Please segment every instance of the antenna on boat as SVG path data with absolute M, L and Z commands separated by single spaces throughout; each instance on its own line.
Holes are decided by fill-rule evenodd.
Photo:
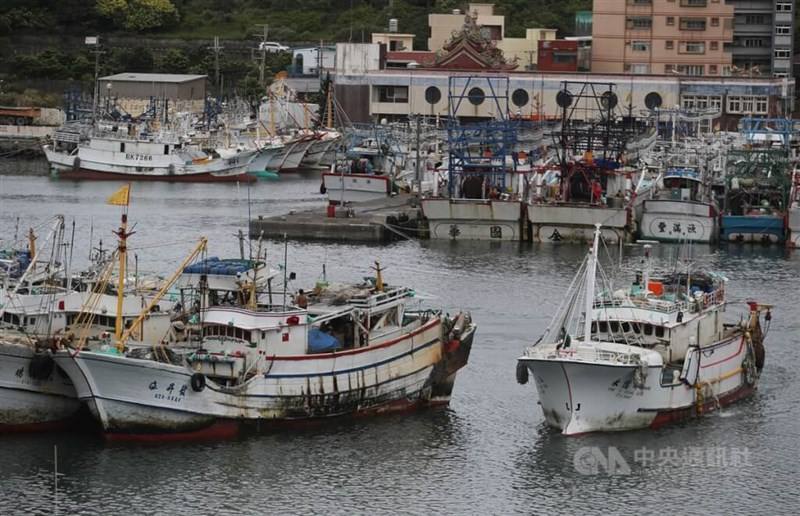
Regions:
M 67 280 L 66 286 L 67 292 L 71 291 L 72 283 L 72 269 L 73 255 L 75 234 L 76 225 L 75 220 L 73 217 L 72 225 L 71 238 L 69 246 L 70 250 L 69 255 L 66 274 L 67 275 L 66 282 Z
M 595 287 L 597 263 L 597 258 L 599 247 L 599 242 L 601 234 L 601 224 L 595 224 L 595 231 L 592 249 L 590 252 L 590 260 L 587 266 L 585 301 L 584 332 L 584 343 L 589 343 L 591 339 L 591 331 L 592 315 L 595 293 Z
M 288 242 L 287 235 L 288 234 L 284 233 L 284 266 L 283 299 L 283 310 L 286 311 L 286 299 L 288 284 L 287 276 L 288 264 Z

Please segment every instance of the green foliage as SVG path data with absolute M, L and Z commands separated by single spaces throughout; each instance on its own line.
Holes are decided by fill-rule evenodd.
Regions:
M 177 22 L 179 17 L 177 9 L 169 0 L 96 0 L 96 11 L 100 16 L 109 20 L 116 26 L 132 32 L 145 32 L 167 27 Z

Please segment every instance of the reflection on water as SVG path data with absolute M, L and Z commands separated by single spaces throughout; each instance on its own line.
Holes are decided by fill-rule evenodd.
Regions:
M 488 514 L 522 513 L 719 512 L 791 513 L 796 506 L 797 443 L 800 439 L 798 371 L 800 258 L 781 249 L 756 246 L 694 247 L 695 261 L 728 276 L 730 299 L 753 298 L 777 305 L 767 340 L 767 361 L 759 391 L 754 397 L 710 417 L 659 430 L 566 438 L 544 425 L 533 386 L 515 384 L 515 357 L 544 330 L 585 253 L 586 246 L 473 242 L 404 242 L 383 247 L 289 242 L 289 269 L 298 273 L 297 288 L 317 280 L 326 262 L 329 280 L 352 281 L 371 274 L 372 261 L 381 260 L 389 282 L 407 284 L 445 310 L 469 309 L 479 326 L 470 364 L 459 376 L 449 410 L 329 424 L 308 430 L 249 435 L 230 442 L 151 445 L 111 445 L 91 433 L 1 436 L 2 492 L 0 513 L 51 512 L 53 444 L 58 444 L 61 478 L 59 496 L 60 512 L 139 513 L 222 513 L 399 512 Z M 237 231 L 246 227 L 247 215 L 272 215 L 324 204 L 317 173 L 246 186 L 219 185 L 134 184 L 130 218 L 137 230 L 130 243 L 143 270 L 168 274 L 202 234 L 210 237 L 211 255 L 238 256 Z M 102 203 L 119 184 L 62 182 L 43 177 L 0 176 L 0 241 L 10 240 L 18 217 L 21 232 L 59 212 L 76 225 L 75 255 L 84 261 L 90 244 L 111 246 L 120 211 Z M 643 448 L 664 457 L 691 447 L 713 450 L 749 450 L 747 467 L 696 466 L 679 461 L 645 465 L 634 460 Z M 631 468 L 630 475 L 581 475 L 572 463 L 576 452 L 590 446 L 607 453 L 612 446 Z M 641 247 L 628 247 L 621 262 L 623 273 L 630 275 L 641 260 Z M 653 255 L 668 258 L 677 253 L 675 245 L 654 246 Z M 269 256 L 282 258 L 283 243 L 269 242 Z M 621 266 L 615 249 L 604 266 L 610 271 Z M 727 317 L 735 321 L 743 311 L 742 304 L 729 307 Z

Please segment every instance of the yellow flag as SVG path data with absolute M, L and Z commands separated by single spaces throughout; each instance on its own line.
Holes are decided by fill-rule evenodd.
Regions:
M 107 204 L 112 205 L 125 206 L 129 206 L 130 183 L 121 188 L 113 194 L 107 199 Z

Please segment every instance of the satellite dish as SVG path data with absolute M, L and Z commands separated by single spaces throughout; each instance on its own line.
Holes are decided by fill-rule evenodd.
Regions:
M 649 92 L 645 97 L 644 101 L 645 105 L 649 110 L 653 110 L 657 109 L 661 106 L 663 101 L 661 95 L 656 92 Z
M 441 99 L 441 94 L 440 89 L 435 86 L 431 86 L 426 89 L 424 94 L 426 102 L 431 105 L 438 103 Z
M 613 109 L 617 106 L 618 102 L 618 98 L 616 94 L 611 91 L 607 91 L 602 94 L 601 99 L 601 104 L 603 108 L 609 110 Z
M 514 105 L 518 107 L 522 107 L 526 105 L 529 100 L 529 96 L 527 92 L 523 89 L 516 89 L 512 94 L 511 100 Z
M 572 104 L 573 100 L 573 95 L 569 91 L 565 89 L 558 92 L 556 96 L 556 101 L 558 105 L 563 108 L 567 108 Z

